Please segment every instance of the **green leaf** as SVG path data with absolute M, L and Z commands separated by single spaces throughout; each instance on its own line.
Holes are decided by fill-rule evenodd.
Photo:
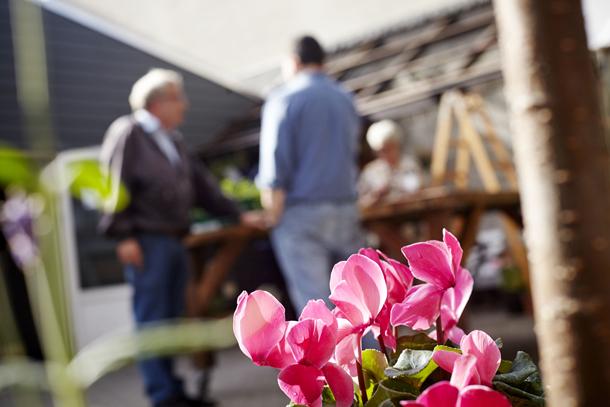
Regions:
M 530 387 L 534 386 L 535 387 L 539 385 L 539 390 L 541 392 L 537 395 L 541 395 L 542 389 L 538 368 L 527 353 L 520 351 L 518 351 L 509 372 L 498 374 L 494 377 L 494 381 L 502 382 L 517 387 L 522 386 L 526 384 Z M 532 379 L 528 380 L 532 375 Z
M 403 336 L 398 338 L 397 343 L 397 353 L 400 354 L 404 349 L 425 350 L 433 350 L 437 343 L 437 342 L 424 333 L 416 333 L 418 334 L 407 336 Z
M 392 368 L 386 369 L 386 374 L 388 377 L 411 376 L 416 375 L 426 368 L 432 362 L 432 351 L 424 350 L 417 350 L 405 349 L 401 354 L 397 361 Z M 436 364 L 434 364 L 434 368 L 436 368 Z
M 336 405 L 336 401 L 334 395 L 332 391 L 328 385 L 325 385 L 323 389 L 322 396 L 322 403 L 323 407 L 332 407 Z
M 369 349 L 362 351 L 362 367 L 366 374 L 368 374 L 370 378 L 378 382 L 386 378 L 384 371 L 388 366 L 387 360 L 385 356 L 382 352 L 372 349 Z
M 499 374 L 508 373 L 512 368 L 512 361 L 505 360 L 501 360 L 500 367 L 499 365 L 498 372 Z
M 545 405 L 545 401 L 544 397 L 537 396 L 529 393 L 504 383 L 493 381 L 493 388 L 505 394 L 509 399 L 513 407 L 540 407 Z
M 460 349 L 444 345 L 437 345 L 434 349 L 434 351 L 441 350 L 453 352 L 461 354 L 462 353 Z
M 389 378 L 384 380 L 380 383 L 373 396 L 366 404 L 366 407 L 379 407 L 388 405 L 386 401 L 397 402 L 401 400 L 415 400 L 419 391 L 413 385 L 400 379 Z
M 0 365 L 0 391 L 13 386 L 18 386 L 39 391 L 42 390 L 47 391 L 51 389 L 47 380 L 47 372 L 45 369 L 45 365 L 39 362 L 35 362 L 22 358 L 6 358 Z M 48 363 L 46 369 L 56 374 L 60 372 L 60 368 Z M 55 371 L 50 368 L 55 366 Z
M 0 150 L 0 174 L 0 187 L 18 186 L 27 190 L 30 191 L 36 186 L 36 172 L 30 160 L 20 151 L 16 149 L 8 147 L 1 147 Z
M 214 350 L 227 348 L 235 345 L 236 341 L 232 331 L 232 316 L 223 319 L 207 321 L 193 320 L 185 320 L 146 327 L 135 332 L 115 333 L 93 342 L 78 353 L 68 366 L 68 372 L 74 380 L 83 387 L 88 387 L 108 372 L 115 370 L 129 363 L 138 358 L 146 358 L 158 356 L 174 355 L 180 353 L 191 353 L 202 350 Z
M 86 159 L 72 162 L 67 167 L 70 193 L 76 198 L 86 201 L 97 209 L 103 210 L 106 212 L 119 212 L 126 208 L 130 199 L 128 191 L 122 183 L 114 184 L 109 175 L 102 170 L 97 160 Z
M 544 405 L 544 394 L 540 374 L 538 368 L 527 353 L 519 351 L 516 356 L 508 372 L 498 374 L 494 377 L 493 382 L 494 388 L 504 393 L 516 402 L 512 405 L 535 406 L 540 406 Z

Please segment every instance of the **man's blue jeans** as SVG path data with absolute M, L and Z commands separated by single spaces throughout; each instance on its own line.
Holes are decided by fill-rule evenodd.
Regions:
M 364 245 L 364 236 L 360 227 L 358 210 L 356 204 L 319 203 L 295 205 L 287 207 L 278 226 L 272 232 L 271 239 L 275 254 L 286 281 L 289 293 L 296 312 L 300 313 L 310 299 L 322 299 L 328 303 L 330 273 L 335 263 L 346 258 L 355 253 Z
M 180 317 L 183 315 L 188 267 L 186 251 L 179 238 L 160 234 L 142 234 L 137 237 L 143 252 L 144 264 L 141 270 L 131 266 L 126 266 L 125 273 L 127 280 L 133 288 L 133 295 L 132 302 L 135 321 L 138 327 L 157 322 Z M 173 397 L 181 396 L 183 392 L 182 382 L 173 374 L 173 361 L 169 358 L 152 358 L 143 360 L 138 363 L 144 382 L 147 394 L 155 404 Z

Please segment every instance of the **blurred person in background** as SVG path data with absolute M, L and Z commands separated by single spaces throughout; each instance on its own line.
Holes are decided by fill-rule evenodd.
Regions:
M 366 165 L 363 170 L 358 181 L 359 203 L 362 207 L 370 207 L 385 201 L 396 200 L 418 191 L 422 185 L 422 171 L 417 159 L 412 155 L 405 154 L 402 148 L 403 134 L 399 125 L 391 120 L 382 120 L 371 125 L 366 134 L 367 141 L 377 158 Z M 417 231 L 397 225 L 389 225 L 384 222 L 373 222 L 368 225 L 369 237 L 375 237 L 376 245 L 392 257 L 397 258 L 402 258 L 401 246 L 404 242 L 413 240 Z
M 358 185 L 361 206 L 369 206 L 384 200 L 396 198 L 417 191 L 422 185 L 422 173 L 419 163 L 413 155 L 405 154 L 402 150 L 402 143 L 403 135 L 401 129 L 397 123 L 391 120 L 382 120 L 371 125 L 367 132 L 366 138 L 369 145 L 376 155 L 376 159 L 366 165 L 361 173 Z
M 182 123 L 188 106 L 181 75 L 171 70 L 153 69 L 133 84 L 129 100 L 133 113 L 118 119 L 109 127 L 102 147 L 100 161 L 109 172 L 113 185 L 123 184 L 129 192 L 129 204 L 123 211 L 105 213 L 99 226 L 107 237 L 118 238 L 117 255 L 124 268 L 126 278 L 133 289 L 133 313 L 137 327 L 183 316 L 187 278 L 187 252 L 181 241 L 190 228 L 190 210 L 195 206 L 203 208 L 212 215 L 239 218 L 248 223 L 248 217 L 241 215 L 235 203 L 223 196 L 212 177 L 197 160 L 189 156 L 177 127 Z M 174 375 L 172 361 L 168 358 L 152 358 L 138 362 L 147 393 L 155 407 L 214 405 L 212 401 L 195 401 L 184 394 L 182 381 Z
M 310 299 L 327 299 L 330 293 L 328 283 L 330 271 L 335 262 L 345 259 L 361 247 L 363 242 L 356 200 L 358 138 L 360 134 L 360 120 L 353 103 L 352 96 L 324 72 L 325 52 L 317 41 L 308 35 L 295 41 L 292 53 L 283 68 L 287 82 L 268 97 L 263 109 L 261 131 L 259 173 L 256 181 L 262 192 L 262 203 L 268 214 L 273 229 L 271 235 L 272 245 L 287 284 L 292 303 L 298 314 Z

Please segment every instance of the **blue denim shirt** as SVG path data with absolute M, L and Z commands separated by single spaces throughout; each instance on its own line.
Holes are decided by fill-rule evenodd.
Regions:
M 358 140 L 360 131 L 360 119 L 355 109 L 351 95 L 332 79 L 320 72 L 302 73 L 270 95 L 263 109 L 261 130 L 259 172 L 257 179 L 257 186 L 264 188 L 282 189 L 286 191 L 286 205 L 302 203 L 335 202 L 345 202 L 356 201 L 356 193 Z

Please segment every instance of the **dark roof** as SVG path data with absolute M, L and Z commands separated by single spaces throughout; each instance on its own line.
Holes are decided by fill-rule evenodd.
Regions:
M 353 93 L 360 113 L 371 120 L 382 118 L 404 116 L 415 106 L 424 101 L 436 98 L 446 90 L 457 87 L 467 87 L 478 83 L 501 78 L 500 62 L 494 16 L 491 1 L 479 1 L 462 8 L 445 11 L 415 22 L 411 22 L 342 46 L 331 52 L 327 58 L 326 68 L 330 75 L 338 80 Z M 221 154 L 230 150 L 255 146 L 258 142 L 258 123 L 250 116 L 239 125 L 226 130 L 210 149 L 208 155 Z
M 239 93 L 119 40 L 111 37 L 71 19 L 43 8 L 42 12 L 47 58 L 47 67 L 52 121 L 57 150 L 100 144 L 108 125 L 117 117 L 130 112 L 127 99 L 132 84 L 152 67 L 161 67 L 173 69 L 182 73 L 191 107 L 182 130 L 188 143 L 195 147 L 201 146 L 213 138 L 233 120 L 243 116 L 260 103 L 259 99 Z M 17 101 L 13 63 L 14 53 L 8 0 L 0 0 L 0 140 L 24 148 L 28 147 L 23 136 L 20 110 Z

